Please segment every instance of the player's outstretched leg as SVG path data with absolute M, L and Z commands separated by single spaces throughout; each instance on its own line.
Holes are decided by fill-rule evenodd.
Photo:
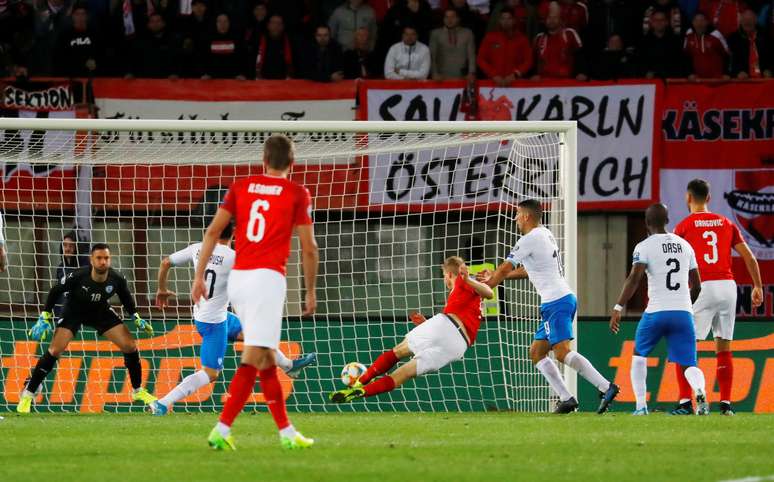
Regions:
M 599 414 L 605 413 L 620 391 L 620 387 L 609 381 L 597 371 L 588 359 L 578 352 L 570 350 L 570 340 L 565 340 L 551 347 L 558 360 L 572 368 L 585 379 L 599 390 L 601 400 L 597 412 Z
M 59 357 L 67 347 L 69 343 L 76 334 L 69 329 L 60 327 L 55 330 L 51 343 L 48 348 L 38 360 L 25 387 L 20 396 L 20 400 L 17 409 L 17 413 L 30 413 L 33 400 L 38 389 L 49 373 L 54 369 Z
M 277 361 L 277 366 L 284 371 L 286 375 L 292 378 L 297 378 L 305 368 L 312 365 L 316 362 L 317 356 L 316 351 L 305 355 L 301 355 L 298 359 L 291 360 L 284 355 L 280 350 L 275 350 L 275 357 Z
M 352 387 L 334 392 L 329 395 L 329 400 L 334 403 L 347 403 L 359 398 L 368 397 L 391 391 L 417 375 L 417 363 L 415 359 L 402 366 L 390 375 L 374 380 L 375 377 L 390 370 L 399 360 L 413 355 L 409 347 L 407 338 L 396 347 L 381 354 L 359 379 L 358 383 Z
M 635 355 L 632 357 L 631 374 L 630 372 L 632 386 L 636 401 L 636 408 L 632 415 L 648 415 L 648 410 L 646 400 L 647 357 Z

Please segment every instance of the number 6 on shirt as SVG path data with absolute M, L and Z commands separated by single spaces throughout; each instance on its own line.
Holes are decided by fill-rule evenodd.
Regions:
M 263 238 L 265 233 L 266 221 L 264 216 L 261 211 L 268 211 L 270 207 L 268 200 L 257 199 L 251 204 L 250 215 L 248 222 L 246 235 L 248 240 L 255 243 L 260 242 Z

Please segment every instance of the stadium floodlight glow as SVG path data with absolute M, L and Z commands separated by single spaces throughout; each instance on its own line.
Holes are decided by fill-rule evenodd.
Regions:
M 154 322 L 156 334 L 139 342 L 149 390 L 162 395 L 198 366 L 197 339 L 187 298 L 192 271 L 178 269 L 170 275 L 170 288 L 178 293 L 177 304 L 161 312 L 152 305 L 159 259 L 197 240 L 233 179 L 261 172 L 262 144 L 272 133 L 285 133 L 296 141 L 296 161 L 291 178 L 309 188 L 313 197 L 316 234 L 321 251 L 317 315 L 312 319 L 301 319 L 302 283 L 296 246 L 289 262 L 287 316 L 281 349 L 292 356 L 316 350 L 319 363 L 298 380 L 283 379 L 290 411 L 352 410 L 326 403 L 325 394 L 340 387 L 341 367 L 352 361 L 368 361 L 400 340 L 412 326 L 407 315 L 414 310 L 429 316 L 441 309 L 446 297 L 439 266 L 447 255 L 460 255 L 475 269 L 500 263 L 516 241 L 515 204 L 523 198 L 538 198 L 544 205 L 544 223 L 553 232 L 561 250 L 567 281 L 576 292 L 577 182 L 575 121 L 398 122 L 210 121 L 1 118 L 0 123 L 0 161 L 3 165 L 2 208 L 9 268 L 0 278 L 0 356 L 5 374 L 0 406 L 13 408 L 34 360 L 46 346 L 29 341 L 27 334 L 61 263 L 61 236 L 74 227 L 82 242 L 106 242 L 113 248 L 113 265 L 128 277 L 142 316 Z M 527 281 L 505 282 L 497 302 L 484 304 L 487 315 L 477 341 L 463 361 L 411 383 L 391 395 L 353 405 L 364 410 L 549 410 L 552 394 L 529 360 L 528 348 L 539 321 L 539 298 Z M 130 406 L 121 355 L 84 326 L 46 384 L 36 410 L 117 411 L 142 409 Z M 226 384 L 219 382 L 176 406 L 175 410 L 212 411 L 220 406 Z M 238 358 L 239 345 L 229 348 L 223 380 L 230 380 Z M 575 392 L 575 374 L 567 371 L 568 386 Z

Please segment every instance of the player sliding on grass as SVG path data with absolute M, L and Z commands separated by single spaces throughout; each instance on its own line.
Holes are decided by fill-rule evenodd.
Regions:
M 205 272 L 205 280 L 208 284 L 208 299 L 193 306 L 194 324 L 202 337 L 201 356 L 202 369 L 187 377 L 165 396 L 152 404 L 151 409 L 154 415 L 165 415 L 175 402 L 184 398 L 195 392 L 200 388 L 216 380 L 221 372 L 228 342 L 243 339 L 241 324 L 238 317 L 228 311 L 228 277 L 235 260 L 235 252 L 230 247 L 233 229 L 231 222 L 221 233 L 207 264 Z M 163 259 L 159 268 L 156 302 L 158 307 L 163 308 L 167 306 L 168 299 L 176 294 L 167 288 L 168 273 L 171 267 L 198 263 L 202 243 L 195 243 Z M 290 360 L 277 348 L 275 355 L 277 364 L 288 376 L 296 378 L 303 369 L 316 361 L 316 353 L 311 353 L 296 360 Z
M 443 265 L 444 281 L 450 292 L 446 305 L 442 312 L 425 321 L 409 332 L 404 340 L 392 349 L 379 356 L 353 387 L 331 393 L 328 399 L 335 403 L 345 403 L 361 397 L 368 397 L 391 391 L 412 378 L 439 370 L 454 361 L 462 359 L 465 352 L 474 342 L 482 320 L 481 309 L 481 298 L 492 299 L 494 294 L 491 288 L 469 277 L 468 269 L 462 258 L 454 256 L 446 259 Z M 400 360 L 409 357 L 414 358 L 390 374 L 372 382 L 375 377 L 389 371 Z
M 63 353 L 82 325 L 90 326 L 115 344 L 124 353 L 124 362 L 129 374 L 132 387 L 132 399 L 149 405 L 157 399 L 141 386 L 142 372 L 139 353 L 135 340 L 107 301 L 114 295 L 118 295 L 126 312 L 130 313 L 136 327 L 149 335 L 153 334 L 152 326 L 140 317 L 126 280 L 121 274 L 110 267 L 111 257 L 109 247 L 105 244 L 99 243 L 92 246 L 90 260 L 91 266 L 81 268 L 69 274 L 61 284 L 57 284 L 50 290 L 43 310 L 29 334 L 32 340 L 45 340 L 52 331 L 52 310 L 59 299 L 67 292 L 62 318 L 57 326 L 48 349 L 38 361 L 22 394 L 16 411 L 20 413 L 29 413 L 34 394 L 47 375 L 52 371 L 59 357 Z
M 530 356 L 534 365 L 543 375 L 560 400 L 553 412 L 559 414 L 570 413 L 577 409 L 578 403 L 569 391 L 555 363 L 546 355 L 552 350 L 559 361 L 571 367 L 600 391 L 601 400 L 597 413 L 604 413 L 620 391 L 619 387 L 603 377 L 583 355 L 571 349 L 570 342 L 573 338 L 573 321 L 577 308 L 577 301 L 565 279 L 559 250 L 553 234 L 541 224 L 542 210 L 540 203 L 535 200 L 526 200 L 518 203 L 516 220 L 517 226 L 522 235 L 506 259 L 494 273 L 486 270 L 479 273 L 478 279 L 493 288 L 500 284 L 504 279 L 529 279 L 541 298 L 540 312 L 543 322 L 539 325 L 530 348 Z
M 647 357 L 662 337 L 666 338 L 669 360 L 684 367 L 684 375 L 695 393 L 697 404 L 696 415 L 709 415 L 709 406 L 706 400 L 704 375 L 697 365 L 696 341 L 692 311 L 692 304 L 700 296 L 701 282 L 694 251 L 689 243 L 677 235 L 667 232 L 665 227 L 668 222 L 667 208 L 662 204 L 653 204 L 646 211 L 645 219 L 649 236 L 635 247 L 633 254 L 633 266 L 611 315 L 610 328 L 613 333 L 618 333 L 623 306 L 627 303 L 637 289 L 643 274 L 647 273 L 648 285 L 648 304 L 637 327 L 635 338 L 635 351 L 632 359 L 631 372 L 632 387 L 636 398 L 636 409 L 633 415 L 648 415 L 646 400 Z
M 223 202 L 207 229 L 200 250 L 190 297 L 196 304 L 209 297 L 205 279 L 207 264 L 220 236 L 233 217 L 235 221 L 235 261 L 229 276 L 228 297 L 241 321 L 244 335 L 244 347 L 240 365 L 230 383 L 228 396 L 218 422 L 208 437 L 208 444 L 215 449 L 235 449 L 231 426 L 252 393 L 257 377 L 269 410 L 279 430 L 281 445 L 285 448 L 304 448 L 312 446 L 314 441 L 297 432 L 288 419 L 284 397 L 276 371 L 275 352 L 280 340 L 287 286 L 285 276 L 293 230 L 297 233 L 300 242 L 305 290 L 305 315 L 312 315 L 316 309 L 316 279 L 319 257 L 311 216 L 312 209 L 310 194 L 304 187 L 289 180 L 288 175 L 294 160 L 293 142 L 285 135 L 272 135 L 264 144 L 263 164 L 265 174 L 237 180 L 230 187 Z

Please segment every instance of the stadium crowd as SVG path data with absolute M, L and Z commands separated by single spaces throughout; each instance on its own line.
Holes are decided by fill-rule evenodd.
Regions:
M 771 77 L 774 70 L 774 0 L 759 0 L 365 0 L 0 0 L 0 76 L 286 79 L 297 78 L 326 82 L 360 78 L 416 79 L 490 79 L 503 86 L 518 78 L 545 79 L 565 78 L 606 80 L 632 77 L 663 78 L 748 78 Z

